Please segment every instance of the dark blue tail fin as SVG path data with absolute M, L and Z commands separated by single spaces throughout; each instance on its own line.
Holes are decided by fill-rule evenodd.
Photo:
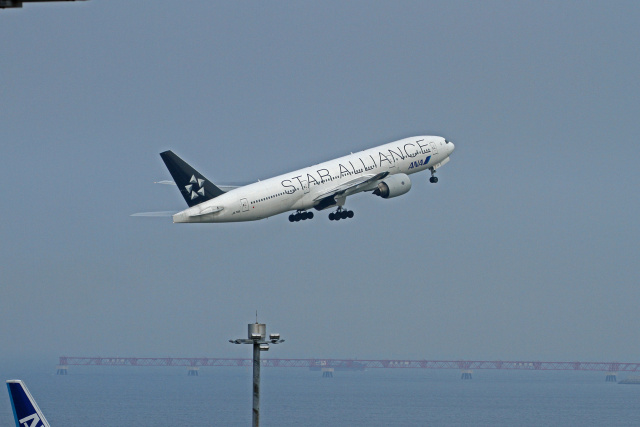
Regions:
M 16 427 L 50 427 L 46 419 L 24 383 L 20 380 L 8 380 L 7 384 L 13 411 Z
M 224 193 L 223 191 L 208 180 L 192 167 L 171 151 L 165 151 L 160 154 L 163 160 L 185 200 L 189 207 L 191 207 L 216 197 Z

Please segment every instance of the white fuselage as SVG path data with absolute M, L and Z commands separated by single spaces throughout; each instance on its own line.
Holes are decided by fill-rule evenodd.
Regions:
M 188 222 L 205 222 L 209 223 L 222 222 L 234 222 L 258 220 L 289 211 L 306 210 L 316 207 L 319 203 L 318 198 L 324 194 L 330 194 L 333 189 L 360 177 L 387 172 L 390 176 L 399 173 L 410 174 L 432 168 L 437 169 L 449 160 L 449 155 L 453 152 L 454 144 L 439 136 L 416 136 L 389 143 L 322 163 L 234 189 L 217 197 L 173 215 L 173 221 L 177 223 Z M 341 206 L 346 196 L 363 191 L 370 191 L 376 188 L 378 182 L 370 182 L 366 186 L 336 197 L 336 204 Z

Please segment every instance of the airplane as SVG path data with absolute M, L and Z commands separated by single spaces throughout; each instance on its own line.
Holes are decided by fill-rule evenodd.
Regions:
M 50 427 L 42 412 L 23 381 L 19 380 L 7 380 L 6 382 L 12 406 L 16 427 Z
M 311 208 L 319 211 L 336 207 L 335 211 L 329 214 L 330 221 L 338 221 L 354 217 L 354 212 L 344 208 L 347 197 L 362 192 L 369 192 L 384 199 L 390 199 L 407 193 L 411 188 L 411 181 L 408 175 L 425 170 L 431 171 L 430 183 L 437 183 L 436 171 L 448 162 L 455 147 L 451 141 L 439 136 L 416 136 L 403 139 L 288 173 L 240 187 L 218 187 L 170 150 L 159 154 L 175 181 L 161 181 L 161 183 L 176 184 L 189 208 L 180 212 L 150 212 L 134 214 L 133 216 L 173 216 L 173 223 L 214 223 L 252 221 L 267 218 L 278 214 L 294 211 L 289 216 L 290 223 L 314 218 Z
M 9 8 L 21 8 L 24 2 L 25 3 L 48 2 L 59 1 L 77 1 L 75 0 L 0 0 L 0 9 Z M 79 1 L 87 1 L 85 0 L 76 0 Z

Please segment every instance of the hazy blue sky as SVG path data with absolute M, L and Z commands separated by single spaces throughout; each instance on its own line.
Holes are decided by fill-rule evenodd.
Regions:
M 38 4 L 0 11 L 0 145 L 2 154 L 0 229 L 0 359 L 76 355 L 249 357 L 248 349 L 227 343 L 228 338 L 243 337 L 256 309 L 270 332 L 280 332 L 287 341 L 270 352 L 268 357 L 333 357 L 439 359 L 640 360 L 639 213 L 640 7 L 636 1 L 547 2 L 455 1 L 429 2 L 251 2 L 94 0 L 84 3 Z M 353 221 L 330 222 L 323 211 L 312 220 L 290 225 L 285 215 L 249 224 L 173 225 L 170 218 L 131 218 L 139 211 L 182 209 L 185 205 L 177 189 L 152 183 L 170 176 L 157 153 L 170 148 L 215 182 L 253 181 L 419 133 L 441 135 L 457 144 L 451 162 L 439 172 L 440 182 L 431 186 L 428 173 L 412 175 L 413 189 L 403 197 L 386 201 L 365 193 L 348 199 L 347 207 L 356 212 Z

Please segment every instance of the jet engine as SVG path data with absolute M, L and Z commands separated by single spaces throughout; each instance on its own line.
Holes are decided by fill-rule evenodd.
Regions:
M 389 176 L 379 183 L 377 187 L 372 193 L 385 199 L 396 197 L 407 193 L 411 188 L 411 182 L 408 175 L 401 173 Z

